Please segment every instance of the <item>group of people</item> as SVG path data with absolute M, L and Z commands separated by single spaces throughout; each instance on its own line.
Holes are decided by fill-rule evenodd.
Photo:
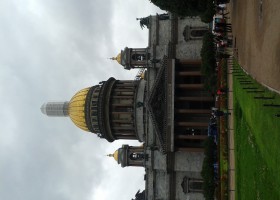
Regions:
M 219 108 L 213 107 L 212 110 L 211 117 L 216 118 L 218 117 L 231 115 L 231 113 L 226 110 L 223 111 L 218 109 Z
M 228 33 L 232 31 L 231 26 L 231 24 L 227 23 L 227 22 L 228 17 L 226 15 L 230 14 L 226 11 L 226 5 L 224 4 L 222 5 L 217 5 L 216 8 L 216 14 L 213 19 L 213 27 L 214 41 L 216 49 L 216 61 L 219 62 L 223 59 L 231 60 L 233 55 L 232 54 L 232 36 Z M 217 117 L 226 116 L 230 115 L 231 113 L 225 110 L 226 111 L 217 109 L 219 108 L 213 107 L 212 110 L 210 120 L 210 125 L 216 125 L 216 121 Z M 217 100 L 221 95 L 225 95 L 228 91 L 228 89 L 224 88 L 218 88 L 216 95 L 215 93 Z
M 214 40 L 216 48 L 216 58 L 219 60 L 224 58 L 227 59 L 231 59 L 232 55 L 232 52 L 230 48 L 232 47 L 232 37 L 229 35 L 232 30 L 231 24 L 227 22 L 228 17 L 226 16 L 230 13 L 225 13 L 226 7 L 221 5 L 217 5 L 216 8 L 216 15 L 214 16 L 213 23 L 213 28 Z
M 221 16 L 222 17 L 215 17 L 214 20 L 214 24 L 213 31 L 218 35 L 223 35 L 227 32 L 231 32 L 231 24 L 227 23 L 225 18 Z

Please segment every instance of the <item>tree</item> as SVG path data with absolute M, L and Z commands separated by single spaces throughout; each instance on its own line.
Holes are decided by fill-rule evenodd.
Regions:
M 151 2 L 163 10 L 166 10 L 171 12 L 180 16 L 198 16 L 206 10 L 207 6 L 208 5 L 204 2 L 209 0 L 150 0 Z
M 216 12 L 214 3 L 212 2 L 214 1 L 208 0 L 207 1 L 207 8 L 204 13 L 200 15 L 202 21 L 206 23 L 210 23 L 213 19 L 213 15 L 214 16 Z
M 215 12 L 213 0 L 150 0 L 151 2 L 163 10 L 166 10 L 178 15 L 179 16 L 200 16 L 202 20 L 203 21 L 207 23 L 211 22 L 214 14 L 215 14 Z
M 206 89 L 210 92 L 214 94 L 217 88 L 217 75 L 215 69 L 216 71 L 216 62 L 215 53 L 214 38 L 213 34 L 210 32 L 209 32 L 205 34 L 203 38 L 203 45 L 201 51 L 201 56 L 202 60 L 201 69 L 203 75 L 204 73 L 205 77 L 204 84 Z

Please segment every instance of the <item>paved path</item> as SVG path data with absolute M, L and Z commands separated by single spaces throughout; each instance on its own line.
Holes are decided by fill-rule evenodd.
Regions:
M 280 91 L 280 22 L 280 0 L 231 0 L 229 5 L 231 12 L 231 18 L 233 29 L 233 34 L 236 39 L 236 46 L 238 49 L 238 62 L 247 72 L 259 82 L 264 85 L 274 89 L 275 90 Z

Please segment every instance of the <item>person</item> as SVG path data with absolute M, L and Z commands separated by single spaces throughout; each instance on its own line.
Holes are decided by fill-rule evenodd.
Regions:
M 210 118 L 210 124 L 209 122 L 210 127 L 216 127 L 217 125 L 217 118 L 216 117 L 212 115 Z
M 215 32 L 214 28 L 213 30 L 213 35 L 216 37 L 224 37 L 226 35 L 222 32 Z
M 226 31 L 231 31 L 231 24 L 230 24 L 223 22 L 219 22 L 215 24 L 215 28 L 222 28 Z
M 226 23 L 226 20 L 222 18 L 215 18 L 215 23 Z
M 225 33 L 226 31 L 224 28 L 215 26 L 213 30 L 215 33 Z
M 228 89 L 221 88 L 217 90 L 217 95 L 222 95 L 226 94 L 227 90 Z
M 223 40 L 217 42 L 217 47 L 220 48 L 228 47 L 228 45 L 227 41 Z
M 212 116 L 213 115 L 217 117 L 226 116 L 231 115 L 231 113 L 227 111 L 216 110 L 212 112 Z
M 216 107 L 212 107 L 211 110 L 213 111 L 217 111 L 219 109 Z
M 220 59 L 224 58 L 228 59 L 232 57 L 232 55 L 225 53 L 221 52 L 217 52 L 216 54 L 216 58 Z

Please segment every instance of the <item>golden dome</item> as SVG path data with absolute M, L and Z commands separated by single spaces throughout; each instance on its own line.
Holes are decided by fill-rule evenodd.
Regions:
M 120 65 L 121 63 L 121 53 L 120 53 L 115 57 L 110 58 L 113 60 L 116 60 Z
M 82 129 L 82 130 L 89 131 L 89 130 L 87 127 L 85 119 L 85 105 L 86 97 L 90 88 L 90 87 L 81 90 L 74 95 L 70 101 L 69 104 L 68 110 L 69 116 L 75 125 Z
M 118 150 L 117 150 L 112 154 L 107 155 L 110 157 L 113 157 L 115 160 L 116 161 L 118 162 Z

